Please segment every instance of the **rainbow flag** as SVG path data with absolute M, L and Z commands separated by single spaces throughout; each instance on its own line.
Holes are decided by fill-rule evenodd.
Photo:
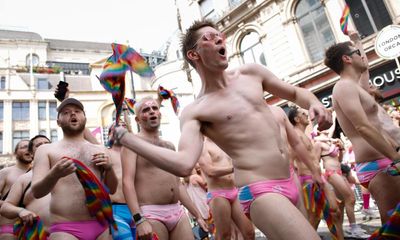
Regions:
M 166 89 L 161 86 L 159 86 L 158 91 L 159 97 L 160 95 L 162 99 L 170 99 L 174 110 L 175 114 L 178 115 L 180 107 L 179 101 L 174 92 L 171 90 Z
M 43 223 L 39 216 L 38 216 L 34 218 L 33 223 L 32 225 L 24 224 L 22 220 L 20 218 L 14 223 L 13 230 L 14 235 L 20 240 L 45 240 L 47 239 L 47 235 L 43 227 Z
M 350 12 L 349 6 L 346 4 L 341 17 L 340 20 L 340 24 L 342 32 L 346 35 L 348 34 L 348 23 Z
M 84 189 L 86 197 L 86 205 L 88 209 L 91 216 L 95 216 L 100 223 L 104 225 L 110 225 L 116 230 L 118 229 L 115 221 L 113 217 L 112 207 L 110 197 L 108 192 L 101 182 L 97 178 L 95 174 L 86 166 L 78 160 L 72 158 L 66 157 L 71 160 L 72 160 L 77 168 L 76 174 Z
M 372 240 L 393 239 L 400 239 L 400 203 L 398 203 L 391 216 L 387 222 L 380 228 L 375 231 L 370 237 L 369 239 Z
M 134 114 L 134 106 L 136 102 L 135 99 L 126 98 L 126 96 L 124 100 L 124 101 L 129 111 L 133 114 Z

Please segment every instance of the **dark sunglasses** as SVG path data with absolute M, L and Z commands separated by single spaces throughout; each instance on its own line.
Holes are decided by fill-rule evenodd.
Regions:
M 351 55 L 355 53 L 360 56 L 361 56 L 361 51 L 359 49 L 355 49 L 357 50 L 354 50 L 344 55 L 352 56 Z

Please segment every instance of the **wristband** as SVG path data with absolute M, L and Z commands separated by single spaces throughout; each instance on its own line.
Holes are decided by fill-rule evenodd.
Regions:
M 135 222 L 135 225 L 138 226 L 142 223 L 148 220 L 144 217 L 141 217 L 139 221 Z

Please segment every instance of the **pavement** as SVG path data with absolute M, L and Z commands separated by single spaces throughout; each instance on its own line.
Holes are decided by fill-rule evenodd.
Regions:
M 381 222 L 379 217 L 379 213 L 377 209 L 372 210 L 374 214 L 374 218 L 365 218 L 365 216 L 360 212 L 362 211 L 357 211 L 355 212 L 356 222 L 361 225 L 360 226 L 361 228 L 365 230 L 367 234 L 372 234 L 375 230 L 381 226 Z M 317 231 L 319 235 L 320 235 L 322 240 L 330 240 L 332 239 L 330 235 L 329 231 L 324 221 L 321 221 Z M 256 230 L 256 240 L 263 240 L 267 239 L 260 231 Z M 348 222 L 347 217 L 345 214 L 344 225 L 344 229 L 348 228 Z M 362 238 L 344 238 L 347 240 L 362 239 Z

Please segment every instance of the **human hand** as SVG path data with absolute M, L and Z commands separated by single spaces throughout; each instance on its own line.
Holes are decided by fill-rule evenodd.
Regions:
M 327 129 L 331 126 L 333 122 L 332 120 L 332 116 L 331 112 L 326 109 L 322 104 L 314 104 L 310 106 L 309 111 L 309 116 L 311 121 L 317 120 L 316 121 L 318 124 L 318 130 L 321 131 Z
M 143 222 L 137 225 L 136 224 L 136 229 L 139 240 L 152 240 L 153 234 L 153 232 L 151 224 L 146 220 L 143 221 Z
M 205 232 L 209 232 L 207 223 L 205 221 L 202 217 L 198 217 L 200 218 L 196 218 L 198 219 L 196 220 L 199 225 Z
M 92 156 L 92 162 L 95 166 L 102 167 L 103 167 L 103 169 L 107 171 L 112 169 L 112 164 L 110 158 L 111 157 L 104 153 L 97 153 Z
M 120 141 L 122 138 L 128 131 L 125 127 L 119 126 L 118 126 L 114 128 L 113 136 L 112 137 L 112 141 L 113 139 L 115 143 L 116 142 L 120 143 Z
M 313 173 L 312 176 L 314 182 L 322 188 L 324 187 L 325 183 L 325 181 L 323 177 L 322 177 L 320 172 L 318 171 L 317 173 Z
M 69 158 L 64 156 L 55 164 L 51 170 L 51 173 L 57 178 L 61 178 L 71 174 L 71 173 L 75 172 L 77 168 L 76 167 L 73 161 Z
M 37 216 L 36 214 L 26 209 L 22 209 L 18 214 L 19 217 L 22 221 L 25 226 L 25 224 L 32 225 L 34 221 L 34 220 Z
M 360 40 L 360 37 L 358 32 L 354 30 L 350 30 L 349 29 L 348 34 L 349 37 L 352 42 L 356 42 Z

